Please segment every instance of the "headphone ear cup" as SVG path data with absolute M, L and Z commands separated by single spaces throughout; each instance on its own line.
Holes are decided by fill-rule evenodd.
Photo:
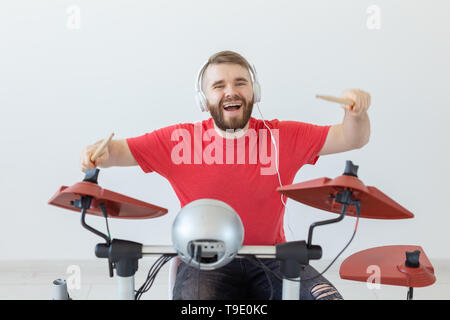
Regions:
M 199 106 L 202 112 L 204 112 L 208 111 L 206 103 L 206 99 L 204 95 L 201 91 L 198 91 L 196 97 L 197 103 Z
M 261 89 L 260 85 L 258 81 L 255 81 L 253 84 L 253 88 L 254 96 L 253 94 L 254 102 L 255 103 L 259 103 L 261 100 Z
M 195 99 L 198 106 L 200 107 L 201 111 L 203 111 L 203 109 L 200 96 L 198 92 L 197 93 L 195 96 Z

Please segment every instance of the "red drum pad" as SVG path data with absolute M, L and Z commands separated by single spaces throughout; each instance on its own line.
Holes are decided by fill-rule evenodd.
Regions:
M 385 246 L 368 249 L 355 253 L 344 260 L 340 267 L 340 277 L 344 279 L 365 282 L 372 276 L 373 269 L 367 269 L 371 266 L 379 267 L 380 284 L 393 285 L 408 287 L 424 287 L 433 284 L 436 280 L 434 273 L 434 269 L 423 250 L 420 246 L 397 245 L 395 246 Z M 410 252 L 420 250 L 419 263 L 419 267 L 408 267 L 405 265 L 406 257 L 406 251 Z
M 62 208 L 80 212 L 82 210 L 72 205 L 76 200 L 80 200 L 81 196 L 93 196 L 90 208 L 85 213 L 102 217 L 104 216 L 98 205 L 102 203 L 105 205 L 108 217 L 112 218 L 133 219 L 140 219 L 153 218 L 164 215 L 169 211 L 167 209 L 160 207 L 135 199 L 123 195 L 106 189 L 101 188 L 98 184 L 83 181 L 76 183 L 70 187 L 62 186 L 50 200 L 48 203 Z
M 304 182 L 285 186 L 277 188 L 277 191 L 294 200 L 315 208 L 336 213 L 341 213 L 342 204 L 335 201 L 336 194 L 346 189 L 352 190 L 353 200 L 360 200 L 361 204 L 361 218 L 382 219 L 402 219 L 413 218 L 414 214 L 403 207 L 376 188 L 371 186 L 365 186 L 363 182 L 357 177 L 346 175 L 342 175 L 332 179 L 325 177 Z M 356 210 L 354 206 L 347 206 L 347 216 L 356 216 Z

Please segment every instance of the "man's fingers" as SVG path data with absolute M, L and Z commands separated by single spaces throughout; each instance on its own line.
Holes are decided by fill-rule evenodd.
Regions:
M 362 106 L 367 110 L 369 107 L 371 102 L 371 98 L 370 94 L 364 91 L 360 90 L 359 91 L 361 99 Z
M 92 170 L 96 168 L 96 166 L 91 162 L 90 161 L 87 165 L 87 169 L 90 170 Z
M 362 102 L 362 98 L 360 94 L 357 94 L 356 97 L 356 105 L 358 110 L 359 110 L 361 106 L 363 101 Z
M 83 163 L 81 166 L 81 171 L 84 172 L 87 170 L 92 170 L 96 168 L 96 166 L 94 164 L 90 163 Z
M 109 154 L 106 148 L 102 153 L 102 154 L 98 156 L 96 160 L 94 162 L 95 166 L 98 167 L 102 164 L 106 162 L 107 161 L 109 157 Z
M 353 106 L 348 108 L 347 106 L 341 105 L 344 109 L 352 112 L 352 114 L 358 115 L 365 111 L 367 111 L 371 103 L 371 98 L 370 94 L 364 91 L 357 89 L 350 89 L 343 92 L 342 98 L 343 98 L 354 101 L 354 105 Z
M 353 109 L 354 112 L 358 112 L 360 110 L 362 101 L 360 96 L 356 96 L 356 100 L 355 98 L 356 101 L 354 106 Z
M 95 169 L 96 166 L 92 162 L 90 158 L 91 158 L 91 153 L 87 153 L 85 156 L 84 160 L 84 164 L 85 168 L 90 170 Z
M 341 107 L 347 111 L 351 111 L 352 109 L 353 108 L 349 105 L 343 104 L 341 104 Z
M 84 164 L 86 167 L 87 168 L 88 168 L 90 163 L 91 163 L 90 158 L 90 153 L 86 153 L 88 154 L 85 154 L 84 160 Z
M 106 151 L 103 152 L 103 153 L 99 155 L 95 161 L 96 162 L 100 162 L 104 161 L 107 157 Z

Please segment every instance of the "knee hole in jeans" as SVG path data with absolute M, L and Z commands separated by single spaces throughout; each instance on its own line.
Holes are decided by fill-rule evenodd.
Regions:
M 335 288 L 332 285 L 328 284 L 317 284 L 311 289 L 311 293 L 313 297 L 317 300 L 325 300 L 323 299 L 330 300 L 342 300 L 342 298 Z

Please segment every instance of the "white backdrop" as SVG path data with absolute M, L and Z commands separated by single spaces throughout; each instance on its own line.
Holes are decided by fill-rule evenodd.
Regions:
M 184 1 L 180 0 L 124 1 L 38 1 L 8 0 L 0 3 L 0 135 L 1 149 L 0 200 L 0 259 L 94 259 L 94 245 L 102 240 L 81 228 L 79 214 L 50 206 L 46 203 L 61 185 L 70 185 L 83 179 L 83 175 L 78 166 L 78 156 L 83 147 L 114 133 L 118 139 L 139 135 L 174 123 L 199 121 L 207 118 L 194 103 L 194 80 L 199 67 L 213 53 L 223 50 L 236 50 L 256 66 L 262 87 L 262 111 L 265 119 L 295 120 L 319 124 L 336 124 L 343 120 L 343 111 L 338 105 L 314 99 L 316 93 L 340 96 L 344 89 L 359 88 L 372 94 L 372 105 L 369 111 L 372 133 L 370 142 L 363 149 L 322 157 L 315 166 L 306 166 L 297 173 L 295 182 L 326 176 L 331 178 L 342 174 L 346 160 L 350 159 L 359 166 L 359 177 L 368 185 L 376 186 L 415 214 L 415 219 L 390 221 L 361 219 L 356 237 L 343 256 L 371 247 L 395 244 L 421 245 L 431 259 L 450 259 L 449 238 L 450 213 L 448 208 L 449 154 L 448 150 L 450 107 L 449 81 L 450 67 L 450 2 L 444 0 L 424 1 L 375 0 L 371 1 L 237 1 Z M 168 182 L 157 174 L 144 174 L 139 167 L 101 169 L 99 181 L 104 188 L 168 208 L 170 213 L 158 219 L 137 221 L 109 220 L 113 237 L 153 244 L 170 244 L 171 224 L 181 206 Z M 289 200 L 285 231 L 288 239 L 305 239 L 310 222 L 337 217 Z M 324 258 L 333 258 L 347 242 L 353 230 L 355 218 L 346 218 L 342 223 L 316 229 L 314 242 L 323 246 Z M 87 221 L 98 228 L 104 228 L 104 220 L 90 216 Z

